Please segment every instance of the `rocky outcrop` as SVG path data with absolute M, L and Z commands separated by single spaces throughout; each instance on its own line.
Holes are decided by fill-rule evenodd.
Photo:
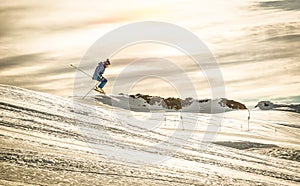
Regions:
M 141 98 L 147 103 L 150 105 L 157 105 L 162 107 L 162 108 L 174 110 L 179 110 L 185 107 L 186 107 L 190 106 L 193 102 L 197 102 L 201 104 L 211 102 L 209 101 L 213 101 L 210 99 L 196 100 L 190 97 L 183 100 L 184 99 L 176 98 L 172 97 L 164 98 L 158 96 L 154 96 L 139 94 L 135 94 L 137 95 L 130 95 L 130 97 L 134 99 Z M 221 107 L 226 107 L 232 109 L 240 110 L 241 109 L 247 109 L 247 107 L 243 104 L 239 102 L 233 100 L 229 100 L 225 98 L 220 98 L 219 102 L 218 102 Z
M 225 105 L 230 108 L 232 109 L 241 110 L 247 109 L 247 107 L 243 104 L 239 102 L 232 100 L 230 100 L 223 98 L 222 97 L 219 103 L 221 106 L 225 106 Z

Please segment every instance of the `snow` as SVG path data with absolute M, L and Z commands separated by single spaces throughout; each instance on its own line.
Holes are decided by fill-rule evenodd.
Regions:
M 248 110 L 234 110 L 229 112 L 213 114 L 192 112 L 198 107 L 196 102 L 192 103 L 189 108 L 182 112 L 164 109 L 157 103 L 142 111 L 140 105 L 145 103 L 143 99 L 132 99 L 132 106 L 140 112 L 135 112 L 123 103 L 128 102 L 127 96 L 109 96 L 68 99 L 47 94 L 4 85 L 0 85 L 1 103 L 0 137 L 1 149 L 0 155 L 1 163 L 0 185 L 30 184 L 37 185 L 51 184 L 74 185 L 221 185 L 299 185 L 300 177 L 299 151 L 300 147 L 300 114 L 293 112 L 266 110 L 252 110 L 248 129 Z M 113 98 L 118 105 L 109 106 L 103 102 Z M 211 109 L 202 104 L 202 110 Z M 216 106 L 220 105 L 217 99 L 213 102 Z
M 262 110 L 278 110 L 294 112 L 300 113 L 300 104 L 277 104 L 270 101 L 260 101 L 260 103 L 259 101 L 255 107 L 257 107 L 261 109 Z
M 233 110 L 234 104 L 230 104 L 226 105 L 226 104 L 222 102 L 227 100 L 223 98 L 216 99 L 198 100 L 190 98 L 186 98 L 185 100 L 181 100 L 180 99 L 181 103 L 168 103 L 168 98 L 163 98 L 158 96 L 140 95 L 142 94 L 132 95 L 120 94 L 118 95 L 96 95 L 91 98 L 95 99 L 104 104 L 108 105 L 138 112 L 155 111 L 177 111 L 199 113 L 220 113 L 225 111 L 229 111 Z M 176 98 L 170 98 L 173 99 L 176 101 Z M 241 103 L 235 102 L 239 104 Z M 234 100 L 229 100 L 232 101 Z

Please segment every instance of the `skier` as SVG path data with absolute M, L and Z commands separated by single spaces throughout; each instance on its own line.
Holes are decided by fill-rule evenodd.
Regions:
M 92 78 L 94 80 L 100 81 L 99 82 L 98 86 L 95 87 L 95 90 L 101 93 L 105 94 L 105 91 L 104 93 L 103 88 L 107 82 L 107 79 L 102 76 L 104 74 L 105 70 L 110 64 L 110 62 L 108 58 L 107 60 L 103 62 L 99 62 L 98 65 L 95 70 Z

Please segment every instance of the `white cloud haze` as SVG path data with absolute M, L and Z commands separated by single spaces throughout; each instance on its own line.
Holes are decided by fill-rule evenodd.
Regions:
M 31 0 L 25 1 L 3 0 L 0 5 L 0 19 L 1 23 L 0 36 L 0 83 L 8 84 L 51 93 L 64 96 L 72 96 L 73 78 L 85 75 L 76 74 L 69 66 L 70 63 L 79 64 L 82 56 L 93 43 L 104 34 L 118 27 L 131 22 L 148 20 L 169 22 L 188 29 L 202 39 L 211 50 L 220 66 L 225 81 L 227 98 L 240 100 L 251 104 L 261 99 L 275 99 L 279 101 L 300 102 L 300 55 L 300 4 L 298 0 L 267 1 L 245 0 L 221 1 L 217 0 L 209 1 L 202 0 L 176 1 L 139 1 L 135 0 L 130 2 L 117 0 L 111 1 L 71 1 L 67 0 L 55 1 L 43 1 Z M 127 48 L 112 57 L 112 65 L 106 72 L 109 82 L 106 88 L 107 92 L 111 91 L 118 74 L 128 65 L 136 59 L 145 58 L 164 58 L 172 61 L 181 67 L 192 80 L 200 97 L 205 98 L 210 96 L 210 88 L 202 71 L 197 68 L 193 62 L 176 49 L 158 44 L 145 43 Z M 164 82 L 145 80 L 144 85 L 140 82 L 132 89 L 133 93 L 139 92 L 160 95 L 162 89 L 166 90 L 163 95 L 176 96 L 176 92 Z M 137 70 L 128 75 L 124 81 L 131 82 L 133 77 L 151 68 L 146 67 L 139 70 L 137 66 Z M 176 76 L 173 71 L 166 66 L 159 66 L 164 69 L 163 74 L 169 76 Z M 86 70 L 91 74 L 98 61 L 95 60 L 93 65 L 86 66 Z M 94 82 L 85 82 L 85 86 L 91 86 Z M 99 59 L 101 59 L 101 51 L 99 51 Z M 82 81 L 89 81 L 85 77 Z

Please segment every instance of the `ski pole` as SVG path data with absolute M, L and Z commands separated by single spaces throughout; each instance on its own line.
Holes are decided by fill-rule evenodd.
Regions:
M 94 87 L 98 86 L 99 82 L 97 82 L 93 88 L 92 88 L 84 95 L 82 99 L 86 99 L 85 98 L 94 88 Z
M 70 64 L 70 66 L 79 71 L 80 71 L 90 77 L 93 78 L 91 75 L 77 67 L 72 64 Z M 98 76 L 102 81 L 102 78 L 104 78 L 102 75 L 101 78 L 98 74 Z
M 90 77 L 93 77 L 91 75 L 77 67 L 72 64 L 70 64 L 70 66 L 79 71 L 80 71 Z

